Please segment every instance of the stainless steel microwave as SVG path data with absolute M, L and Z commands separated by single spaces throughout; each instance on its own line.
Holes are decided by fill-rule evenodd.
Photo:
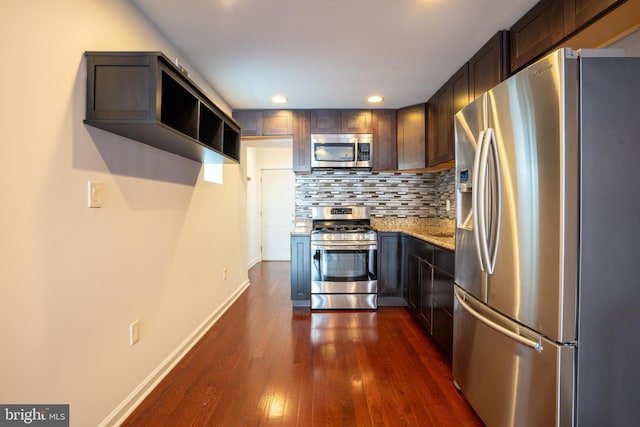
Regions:
M 372 134 L 311 134 L 311 168 L 372 168 Z

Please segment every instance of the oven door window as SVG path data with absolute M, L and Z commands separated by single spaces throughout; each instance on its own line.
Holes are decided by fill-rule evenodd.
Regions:
M 313 251 L 312 260 L 312 281 L 337 282 L 344 282 L 376 280 L 376 249 L 351 250 L 339 249 L 340 250 L 318 248 Z
M 347 143 L 333 143 L 329 144 L 315 144 L 313 153 L 315 161 L 328 161 L 351 162 L 355 161 L 356 155 L 355 144 Z

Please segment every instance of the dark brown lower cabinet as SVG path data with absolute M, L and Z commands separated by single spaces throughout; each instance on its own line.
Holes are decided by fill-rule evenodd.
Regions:
M 300 236 L 291 236 L 291 298 L 293 306 L 310 306 L 311 274 L 311 260 L 310 235 L 302 235 Z
M 386 305 L 391 306 L 402 306 L 407 304 L 403 296 L 402 277 L 402 233 L 392 232 L 378 232 L 378 272 L 377 276 L 378 282 L 378 305 L 382 306 Z
M 448 356 L 452 357 L 453 326 L 454 269 L 454 252 L 430 244 L 415 238 L 407 237 L 405 256 L 405 284 L 407 291 L 407 305 L 409 310 L 424 328 L 442 348 Z

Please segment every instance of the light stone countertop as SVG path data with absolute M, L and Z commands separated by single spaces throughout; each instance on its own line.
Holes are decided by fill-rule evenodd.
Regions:
M 452 251 L 455 251 L 455 224 L 453 220 L 446 220 L 418 218 L 371 218 L 371 226 L 379 232 L 401 232 Z
M 452 251 L 455 251 L 455 239 L 454 237 L 455 225 L 453 220 L 426 219 L 424 218 L 395 218 L 371 218 L 371 226 L 376 230 L 380 232 L 401 232 Z M 293 223 L 291 234 L 293 236 L 298 236 L 309 235 L 312 229 L 312 220 L 309 218 L 296 218 Z

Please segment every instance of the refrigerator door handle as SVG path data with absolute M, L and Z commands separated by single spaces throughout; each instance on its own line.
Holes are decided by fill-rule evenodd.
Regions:
M 542 352 L 543 350 L 542 340 L 536 341 L 516 333 L 488 319 L 473 309 L 469 303 L 468 304 L 462 290 L 456 289 L 455 292 L 455 297 L 458 303 L 471 315 L 479 321 L 483 323 L 487 326 L 520 343 L 534 349 L 537 352 Z
M 497 142 L 494 128 L 489 128 L 486 132 L 487 138 L 489 141 L 487 145 L 491 148 L 491 152 L 493 163 L 493 168 L 492 172 L 495 178 L 495 182 L 497 187 L 493 193 L 495 200 L 492 200 L 496 215 L 494 226 L 492 231 L 493 235 L 491 240 L 494 242 L 490 256 L 487 248 L 487 255 L 488 261 L 487 270 L 488 274 L 493 274 L 495 266 L 500 238 L 502 204 L 501 192 L 502 184 L 501 170 L 499 160 L 500 160 L 497 148 Z
M 475 153 L 474 162 L 472 181 L 473 188 L 472 197 L 472 211 L 473 223 L 474 241 L 481 271 L 485 271 L 484 263 L 484 259 L 480 242 L 481 236 L 480 237 L 481 219 L 478 214 L 479 210 L 478 207 L 479 199 L 482 195 L 480 184 L 480 173 L 481 169 L 480 164 L 481 153 L 483 146 L 485 134 L 483 129 L 479 134 L 477 139 L 478 143 Z
M 476 190 L 474 194 L 477 200 L 474 212 L 474 218 L 477 217 L 478 224 L 478 228 L 476 240 L 476 244 L 480 246 L 481 265 L 482 271 L 486 271 L 491 274 L 489 270 L 491 266 L 489 256 L 487 216 L 486 206 L 487 198 L 488 165 L 489 153 L 491 146 L 491 133 L 488 129 L 483 132 L 482 142 L 479 150 L 479 154 L 477 174 L 478 181 L 475 185 Z

